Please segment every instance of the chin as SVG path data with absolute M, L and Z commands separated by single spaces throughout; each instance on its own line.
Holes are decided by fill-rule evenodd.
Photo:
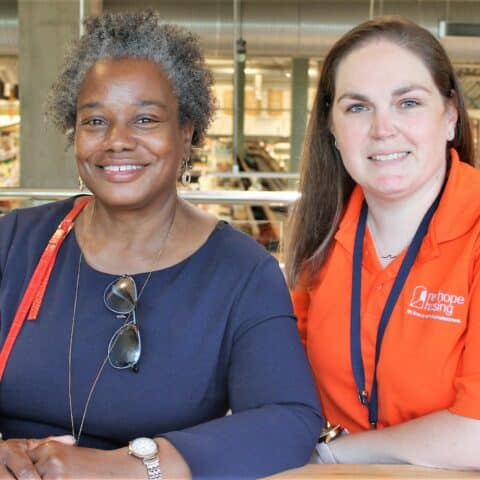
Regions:
M 386 178 L 378 179 L 373 186 L 373 190 L 380 192 L 384 194 L 398 194 L 402 192 L 405 192 L 411 189 L 411 186 L 405 177 L 395 176 Z
M 381 186 L 377 186 L 370 190 L 370 195 L 377 198 L 385 200 L 396 200 L 407 197 L 412 194 L 411 189 L 406 186 L 398 186 L 400 185 L 390 186 L 383 185 Z
M 102 192 L 97 192 L 99 193 L 94 193 L 95 197 L 99 203 L 106 205 L 113 208 L 133 208 L 141 205 L 147 203 L 147 198 L 143 195 L 139 195 L 139 192 L 120 192 L 116 194 L 112 194 L 112 191 L 108 194 L 102 194 Z

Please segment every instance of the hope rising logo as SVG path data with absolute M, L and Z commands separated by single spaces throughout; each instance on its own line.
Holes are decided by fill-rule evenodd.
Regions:
M 433 312 L 442 314 L 452 318 L 455 310 L 455 306 L 464 304 L 466 300 L 464 296 L 443 292 L 444 291 L 429 292 L 427 287 L 418 284 L 414 289 L 412 295 L 409 305 L 412 308 L 426 312 Z M 436 316 L 433 318 L 443 319 Z M 410 310 L 408 313 L 412 313 Z

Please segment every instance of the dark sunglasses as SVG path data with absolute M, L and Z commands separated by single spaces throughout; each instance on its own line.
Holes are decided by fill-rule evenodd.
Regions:
M 131 369 L 138 372 L 138 364 L 141 354 L 141 339 L 135 316 L 135 308 L 138 300 L 136 284 L 133 278 L 127 275 L 123 275 L 107 286 L 104 293 L 104 303 L 106 307 L 120 318 L 125 319 L 124 324 L 115 332 L 110 340 L 108 347 L 108 361 L 113 368 L 120 369 L 133 368 Z

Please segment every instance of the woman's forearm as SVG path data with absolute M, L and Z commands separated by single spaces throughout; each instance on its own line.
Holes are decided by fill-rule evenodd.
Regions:
M 478 453 L 478 446 L 480 442 L 480 420 L 465 417 L 443 410 L 395 426 L 373 431 L 364 432 L 343 436 L 329 444 L 333 454 L 339 463 L 405 463 L 442 468 L 459 469 L 480 469 L 480 457 Z
M 159 447 L 159 456 L 161 468 L 164 477 L 167 478 L 187 480 L 191 479 L 191 474 L 190 469 L 184 458 L 174 446 L 166 438 L 156 438 L 156 441 Z
M 123 479 L 129 478 L 142 479 L 148 479 L 147 470 L 141 460 L 128 454 L 128 447 L 111 450 L 106 450 L 78 447 L 67 441 L 57 441 L 54 436 L 43 440 L 21 440 L 4 442 L 3 451 L 11 444 L 10 455 L 1 457 L 10 469 L 15 472 L 20 469 L 30 465 L 32 469 L 32 478 L 100 478 Z M 191 480 L 190 469 L 181 455 L 169 441 L 163 438 L 156 439 L 159 448 L 158 453 L 161 468 L 164 478 L 183 480 Z M 21 446 L 14 452 L 15 442 L 25 442 L 25 455 L 21 457 Z M 12 458 L 12 452 L 17 454 Z M 63 437 L 56 437 L 61 440 Z M 0 476 L 3 479 L 1 471 Z
M 175 447 L 165 438 L 159 437 L 154 439 L 158 446 L 158 455 L 160 463 L 160 468 L 164 478 L 179 480 L 190 480 L 192 476 L 188 465 L 183 457 Z M 130 478 L 147 479 L 147 471 L 141 460 L 134 457 L 128 454 L 128 448 L 125 447 L 117 450 L 106 452 L 106 462 L 109 457 L 109 453 L 111 453 L 112 472 L 115 472 L 113 465 L 121 466 L 122 475 L 118 476 L 114 473 L 112 478 Z

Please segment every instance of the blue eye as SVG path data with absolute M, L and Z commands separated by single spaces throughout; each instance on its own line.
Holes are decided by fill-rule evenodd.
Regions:
M 366 106 L 362 104 L 354 104 L 349 106 L 348 106 L 346 111 L 349 112 L 353 113 L 357 113 L 362 112 L 367 110 L 367 106 Z
M 407 109 L 415 107 L 421 104 L 416 100 L 410 99 L 408 99 L 406 100 L 401 101 L 401 107 Z

